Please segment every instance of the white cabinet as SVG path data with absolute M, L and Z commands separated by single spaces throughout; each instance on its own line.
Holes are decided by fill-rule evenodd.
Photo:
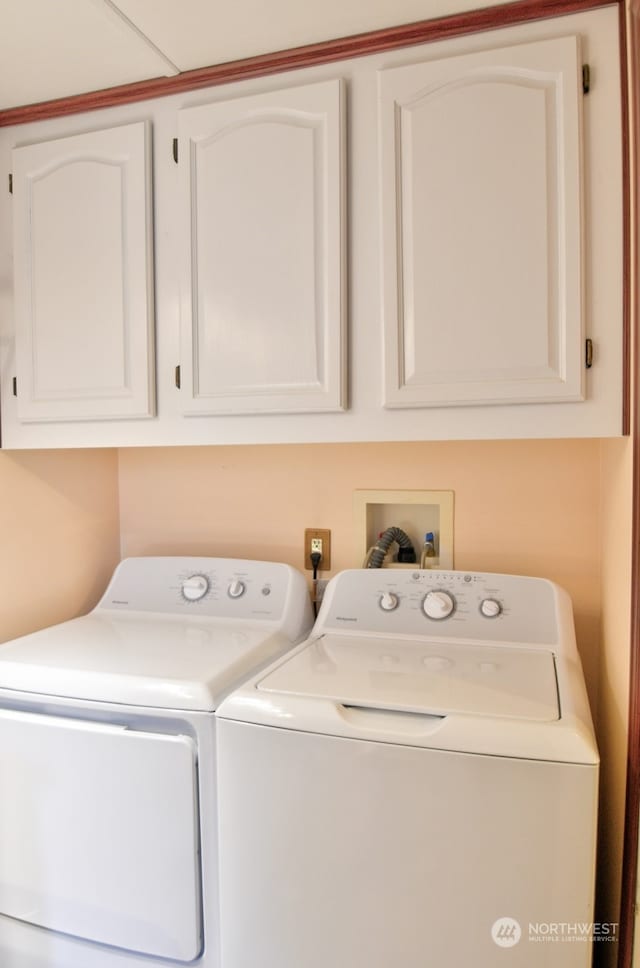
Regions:
M 337 410 L 344 406 L 345 389 L 344 368 L 344 135 L 343 87 L 339 80 L 238 98 L 179 111 L 179 150 L 181 173 L 181 383 L 184 413 L 202 414 Z
M 382 201 L 385 358 L 385 407 L 548 402 L 584 398 L 584 356 L 581 173 L 582 64 L 576 35 L 507 48 L 483 51 L 380 71 L 381 191 Z
M 78 116 L 0 130 L 0 169 L 14 172 L 14 196 L 0 192 L 0 380 L 3 447 L 133 446 L 610 436 L 622 433 L 624 206 L 619 7 L 612 5 L 562 16 L 242 81 Z M 115 136 L 146 132 L 153 129 L 154 253 L 149 255 L 149 151 L 113 150 Z M 151 358 L 151 265 L 155 262 L 156 344 Z M 11 282 L 10 219 L 15 221 L 15 294 Z M 582 94 L 582 62 L 591 66 L 591 91 Z M 157 417 L 152 418 L 152 374 L 157 372 Z M 593 368 L 585 369 L 585 340 L 593 345 Z
M 15 340 L 18 420 L 26 422 L 70 421 L 152 416 L 154 412 L 153 283 L 150 126 L 142 122 L 19 147 L 13 151 Z

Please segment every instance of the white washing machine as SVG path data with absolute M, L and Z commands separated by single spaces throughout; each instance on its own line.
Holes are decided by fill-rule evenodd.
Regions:
M 99 605 L 88 615 L 10 642 L 0 648 L 0 965 L 4 968 L 146 968 L 185 964 L 206 968 L 219 967 L 216 806 L 215 709 L 221 698 L 240 681 L 307 635 L 313 622 L 303 575 L 283 564 L 212 558 L 131 558 L 120 563 Z
M 496 968 L 584 967 L 590 965 L 598 779 L 598 757 L 574 634 L 572 611 L 567 594 L 548 581 L 531 577 L 411 570 L 347 570 L 331 580 L 311 638 L 227 697 L 217 711 L 222 968 Z

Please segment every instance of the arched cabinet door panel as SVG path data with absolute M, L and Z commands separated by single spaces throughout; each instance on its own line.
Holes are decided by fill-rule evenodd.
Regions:
M 345 406 L 344 315 L 344 115 L 342 82 L 335 80 L 180 110 L 179 123 L 183 221 L 181 267 L 181 388 L 183 413 L 189 414 L 336 411 Z
M 582 84 L 578 37 L 571 36 L 383 70 L 379 72 L 385 349 L 385 406 L 397 407 L 574 401 L 583 399 L 584 347 L 581 144 Z
M 152 206 L 151 194 L 151 128 L 146 121 L 15 148 L 13 152 L 16 367 L 18 420 L 26 422 L 73 421 L 148 417 L 154 415 Z

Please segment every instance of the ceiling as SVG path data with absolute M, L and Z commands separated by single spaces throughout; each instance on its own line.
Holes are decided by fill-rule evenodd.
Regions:
M 233 0 L 225 3 L 215 0 L 110 0 L 0 0 L 0 110 L 218 64 L 237 59 L 444 15 L 485 5 L 477 0 L 321 0 Z

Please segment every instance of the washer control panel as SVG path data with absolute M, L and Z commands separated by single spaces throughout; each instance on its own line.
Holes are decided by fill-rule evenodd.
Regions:
M 296 595 L 306 591 L 304 580 L 294 569 L 279 563 L 199 557 L 151 557 L 125 559 L 116 570 L 99 607 L 121 611 L 133 610 L 177 614 L 194 614 L 229 619 L 256 619 L 279 620 L 291 606 L 294 585 Z
M 328 585 L 315 631 L 323 634 L 330 630 L 352 630 L 367 633 L 390 633 L 445 638 L 462 638 L 483 641 L 503 641 L 552 644 L 558 641 L 557 587 L 545 579 L 481 573 L 413 569 L 360 569 L 340 573 Z

